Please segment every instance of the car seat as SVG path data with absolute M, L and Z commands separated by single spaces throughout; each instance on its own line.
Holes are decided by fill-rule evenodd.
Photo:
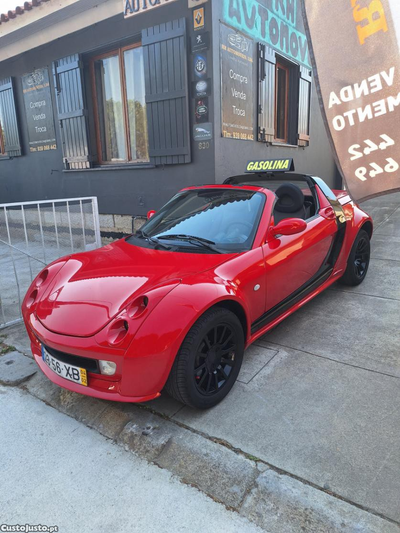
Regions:
M 303 192 L 301 191 L 299 187 L 291 183 L 286 183 L 279 186 L 275 193 L 278 199 L 275 205 L 273 213 L 275 225 L 279 223 L 281 220 L 289 218 L 300 218 L 305 220 L 307 218 L 306 210 L 304 204 L 305 200 Z

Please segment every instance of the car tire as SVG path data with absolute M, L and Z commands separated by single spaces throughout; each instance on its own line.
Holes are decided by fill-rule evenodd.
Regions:
M 370 238 L 368 234 L 365 230 L 360 230 L 354 242 L 351 250 L 349 256 L 346 270 L 343 276 L 339 279 L 339 283 L 350 286 L 357 286 L 364 280 L 367 273 L 370 259 Z
M 192 327 L 186 336 L 176 357 L 165 387 L 168 394 L 182 403 L 198 409 L 208 409 L 219 403 L 229 392 L 233 386 L 239 373 L 243 358 L 244 350 L 244 335 L 242 326 L 237 316 L 229 310 L 218 308 L 213 308 L 203 314 Z

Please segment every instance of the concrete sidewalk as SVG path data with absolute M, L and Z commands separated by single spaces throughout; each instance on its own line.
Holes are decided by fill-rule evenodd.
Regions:
M 400 524 L 400 327 L 400 193 L 368 201 L 363 206 L 374 218 L 375 228 L 372 244 L 372 259 L 366 280 L 357 289 L 336 285 L 316 298 L 247 350 L 238 382 L 225 400 L 218 406 L 207 412 L 194 411 L 165 396 L 148 404 L 148 408 L 181 427 L 241 452 L 263 464 L 304 484 L 316 491 L 336 501 L 343 501 L 384 519 L 377 531 L 388 531 Z M 265 500 L 257 496 L 257 489 L 253 489 L 242 509 L 262 527 L 269 528 L 271 523 Z M 18 326 L 4 331 L 8 342 L 24 353 L 29 352 L 22 327 Z M 116 404 L 112 408 L 133 418 L 144 409 L 133 405 L 123 406 Z M 42 394 L 52 394 L 54 387 L 50 384 Z M 358 531 L 373 531 L 362 526 Z M 300 501 L 307 506 L 307 497 Z
M 195 489 L 181 483 L 168 473 L 125 451 L 104 437 L 19 390 L 0 386 L 0 438 L 2 453 L 2 473 L 0 499 L 0 524 L 39 524 L 58 527 L 59 533 L 101 533 L 120 532 L 141 533 L 262 533 L 261 529 L 235 513 L 230 512 Z

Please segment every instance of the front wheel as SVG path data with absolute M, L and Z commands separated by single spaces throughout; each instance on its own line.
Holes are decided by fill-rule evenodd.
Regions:
M 360 230 L 354 242 L 349 256 L 346 270 L 343 276 L 339 280 L 340 283 L 351 286 L 355 286 L 360 284 L 364 280 L 367 273 L 370 260 L 370 239 L 368 233 L 364 230 Z
M 214 308 L 202 315 L 189 331 L 178 353 L 165 386 L 166 391 L 177 400 L 187 405 L 200 409 L 205 409 L 215 406 L 227 395 L 233 386 L 239 373 L 242 362 L 244 350 L 244 336 L 241 323 L 235 314 L 225 309 Z

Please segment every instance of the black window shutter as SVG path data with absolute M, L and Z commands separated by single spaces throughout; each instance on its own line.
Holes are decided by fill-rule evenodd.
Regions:
M 297 144 L 300 146 L 308 146 L 310 140 L 309 131 L 310 115 L 311 93 L 311 84 L 312 82 L 311 71 L 304 67 L 300 66 L 299 81 L 299 96 L 298 119 L 298 139 Z
M 151 162 L 157 165 L 187 163 L 191 162 L 190 141 L 187 60 L 187 52 L 186 23 L 184 18 L 142 30 L 142 43 L 144 55 L 145 84 L 149 142 L 149 153 Z
M 258 43 L 258 74 L 259 84 L 258 105 L 258 140 L 264 142 L 272 142 L 275 137 L 275 76 L 276 62 L 275 51 L 266 45 Z
M 53 63 L 53 70 L 56 94 L 57 107 L 63 150 L 63 155 L 64 165 L 66 169 L 81 169 L 90 168 L 92 159 L 89 153 L 87 117 L 87 110 L 85 104 L 83 81 L 82 63 L 78 54 L 75 54 L 58 60 Z
M 13 81 L 11 77 L 0 80 L 0 107 L 1 111 L 0 116 L 4 117 L 1 125 L 4 133 L 4 151 L 8 157 L 12 157 L 21 156 L 21 146 L 19 136 L 15 102 L 13 87 Z

